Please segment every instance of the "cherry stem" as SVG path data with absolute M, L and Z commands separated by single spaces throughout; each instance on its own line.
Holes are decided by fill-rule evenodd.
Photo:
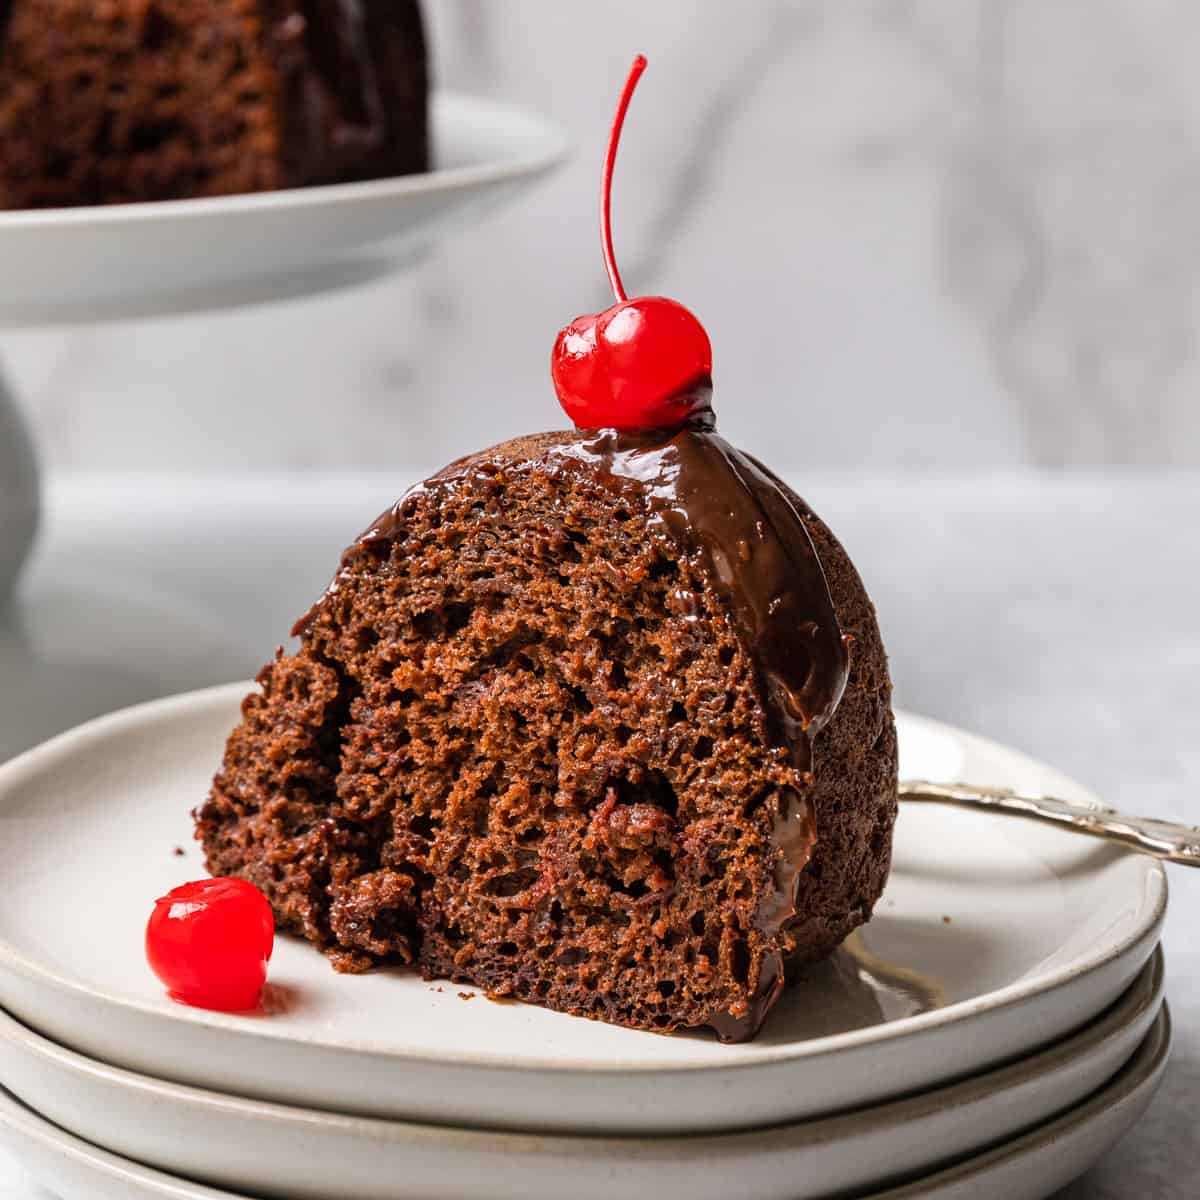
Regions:
M 647 58 L 639 54 L 634 60 L 620 97 L 610 132 L 602 176 L 601 201 L 600 213 L 602 248 L 605 265 L 615 298 L 619 302 L 626 302 L 627 296 L 616 264 L 613 247 L 611 215 L 611 188 L 617 150 L 624 121 L 633 93 L 641 76 L 647 67 Z

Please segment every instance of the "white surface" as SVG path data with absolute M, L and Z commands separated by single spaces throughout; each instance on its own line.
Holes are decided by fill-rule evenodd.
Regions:
M 878 603 L 901 703 L 999 738 L 1066 769 L 1114 804 L 1200 823 L 1200 741 L 1194 735 L 1200 673 L 1200 574 L 1186 532 L 1200 528 L 1200 476 L 1176 472 L 952 473 L 884 477 L 796 470 L 778 447 L 771 461 L 827 518 L 853 554 Z M 254 673 L 294 619 L 322 589 L 346 537 L 390 503 L 418 472 L 404 465 L 385 472 L 205 478 L 51 478 L 47 529 L 17 609 L 0 620 L 0 757 L 114 706 Z M 1171 962 L 1167 989 L 1176 1023 L 1176 1041 L 1162 1091 L 1136 1129 L 1058 1200 L 1193 1200 L 1200 1131 L 1193 1114 L 1200 1089 L 1200 946 L 1195 935 L 1200 873 L 1175 869 L 1164 939 Z M 16 1170 L 0 1152 L 0 1181 Z
M 282 938 L 272 963 L 268 1016 L 230 1016 L 172 1004 L 143 962 L 142 931 L 152 899 L 197 873 L 197 863 L 171 851 L 192 844 L 190 812 L 206 793 L 248 685 L 235 684 L 153 703 L 97 720 L 0 767 L 0 876 L 6 883 L 0 916 L 0 1003 L 33 1028 L 88 1054 L 155 1075 L 244 1094 L 342 1110 L 471 1125 L 643 1133 L 754 1126 L 852 1107 L 969 1073 L 1057 1038 L 1110 1004 L 1140 970 L 1158 937 L 1167 898 L 1161 864 L 1047 826 L 932 806 L 904 807 L 898 824 L 893 872 L 875 918 L 829 966 L 812 969 L 819 990 L 791 989 L 753 1043 L 724 1047 L 706 1034 L 666 1038 L 516 1004 L 464 1003 L 454 984 L 439 991 L 407 969 L 340 976 L 305 942 Z M 1087 794 L 1055 771 L 994 745 L 906 715 L 899 724 L 903 775 L 954 778 L 1083 797 Z
M 436 167 L 434 171 L 365 182 L 204 199 L 51 210 L 0 212 L 0 326 L 158 314 L 258 302 L 337 288 L 382 275 L 439 237 L 520 194 L 558 162 L 566 151 L 562 132 L 542 118 L 483 99 L 441 93 L 432 99 L 431 120 Z
M 289 1200 L 438 1200 L 562 1200 L 610 1200 L 613 1191 L 712 1200 L 804 1200 L 846 1190 L 873 1188 L 926 1171 L 1028 1130 L 1070 1109 L 1106 1083 L 1130 1058 L 1161 1009 L 1162 965 L 1159 956 L 1143 972 L 1127 995 L 1098 1022 L 1036 1056 L 950 1087 L 853 1114 L 734 1135 L 613 1139 L 513 1134 L 365 1120 L 251 1102 L 120 1071 L 64 1050 L 0 1014 L 0 1068 L 4 1086 L 30 1108 L 91 1143 L 174 1174 Z
M 547 371 L 554 333 L 572 317 L 608 304 L 595 229 L 600 162 L 617 91 L 636 50 L 651 58 L 626 125 L 614 194 L 617 248 L 630 293 L 670 295 L 694 308 L 712 333 L 724 433 L 771 464 L 884 469 L 1035 462 L 1200 462 L 1200 236 L 1200 77 L 1190 52 L 1200 38 L 1200 7 L 1190 0 L 646 0 L 427 0 L 438 83 L 542 111 L 568 127 L 575 152 L 565 171 L 497 219 L 445 242 L 414 272 L 367 290 L 239 316 L 2 335 L 0 345 L 53 466 L 110 470 L 392 466 L 399 458 L 437 466 L 477 444 L 560 422 Z
M 1083 1104 L 1037 1130 L 950 1168 L 889 1191 L 863 1196 L 864 1200 L 1039 1200 L 1084 1170 L 1140 1117 L 1161 1080 L 1170 1043 L 1170 1021 L 1166 1008 L 1130 1062 L 1104 1087 Z M 67 1200 L 217 1200 L 239 1200 L 230 1193 L 218 1193 L 155 1172 L 83 1143 L 37 1117 L 0 1092 L 0 1140 L 18 1151 L 41 1178 L 53 1184 Z M 678 1187 L 688 1181 L 672 1176 L 655 1194 L 667 1200 L 696 1194 Z M 612 1185 L 621 1186 L 622 1164 L 615 1165 Z M 333 1194 L 345 1200 L 344 1190 Z M 738 1196 L 747 1194 L 736 1184 Z M 21 1189 L 21 1200 L 31 1193 Z

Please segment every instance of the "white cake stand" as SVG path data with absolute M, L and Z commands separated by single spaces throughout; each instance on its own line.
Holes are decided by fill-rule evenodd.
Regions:
M 354 285 L 403 268 L 440 236 L 472 222 L 521 194 L 562 160 L 567 145 L 562 131 L 544 119 L 500 104 L 448 93 L 433 98 L 431 113 L 436 171 L 368 182 L 233 197 L 116 206 L 0 213 L 0 328 L 163 315 L 261 303 Z M 0 374 L 0 607 L 9 597 L 34 540 L 40 509 L 37 458 L 33 440 Z

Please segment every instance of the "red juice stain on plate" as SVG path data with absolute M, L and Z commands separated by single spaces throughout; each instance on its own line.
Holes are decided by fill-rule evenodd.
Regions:
M 551 373 L 559 400 L 566 413 L 580 428 L 649 429 L 682 424 L 694 413 L 707 407 L 711 391 L 712 352 L 709 338 L 699 320 L 680 303 L 662 296 L 628 298 L 615 262 L 611 223 L 611 185 L 618 143 L 631 96 L 648 62 L 639 54 L 631 67 L 611 129 L 602 178 L 601 203 L 601 233 L 604 262 L 617 304 L 600 313 L 578 317 L 559 333 L 552 352 Z
M 199 1008 L 234 1012 L 255 1009 L 261 998 L 274 943 L 274 918 L 267 899 L 257 888 L 244 880 L 219 878 L 184 883 L 156 901 L 145 932 L 145 952 L 149 965 L 175 1001 Z

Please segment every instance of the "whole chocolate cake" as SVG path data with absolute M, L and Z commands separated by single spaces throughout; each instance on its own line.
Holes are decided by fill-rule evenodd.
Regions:
M 423 170 L 428 163 L 426 54 L 417 0 L 0 0 L 0 209 L 85 205 L 217 195 L 374 178 Z
M 243 877 L 265 892 L 282 927 L 304 934 L 348 973 L 391 961 L 555 1009 L 655 1031 L 710 1026 L 726 1041 L 753 1037 L 796 965 L 825 955 L 869 916 L 887 878 L 897 800 L 897 753 L 886 658 L 872 605 L 844 549 L 804 502 L 768 470 L 717 436 L 711 402 L 711 344 L 690 311 L 665 297 L 626 298 L 613 260 L 607 202 L 616 137 L 644 59 L 637 60 L 617 113 L 602 192 L 606 261 L 618 303 L 604 313 L 578 318 L 558 335 L 551 372 L 575 431 L 520 438 L 461 460 L 408 492 L 349 547 L 327 592 L 295 628 L 301 646 L 263 669 L 197 821 L 210 872 Z

